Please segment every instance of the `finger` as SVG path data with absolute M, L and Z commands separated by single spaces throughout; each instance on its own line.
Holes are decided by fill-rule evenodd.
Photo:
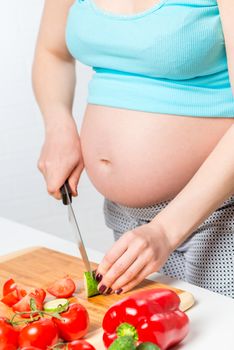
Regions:
M 148 264 L 139 272 L 137 276 L 127 283 L 122 287 L 118 290 L 115 291 L 116 294 L 120 294 L 125 293 L 130 290 L 132 289 L 145 279 L 148 276 L 153 272 L 155 272 L 151 264 Z
M 117 278 L 111 286 L 111 287 L 114 291 L 119 290 L 129 283 L 131 281 L 136 278 L 143 268 L 148 266 L 151 263 L 152 259 L 152 255 L 147 251 L 145 251 L 142 255 L 137 258 L 125 271 L 124 273 Z
M 52 177 L 49 177 L 49 180 L 47 182 L 47 189 L 48 193 L 56 199 L 59 200 L 61 199 L 61 194 L 60 189 L 62 185 L 65 181 L 58 182 L 57 180 L 55 181 L 54 179 L 54 182 Z M 61 182 L 61 186 L 60 184 Z
M 66 167 L 56 167 L 52 169 L 51 168 L 47 169 L 46 168 L 45 175 L 44 174 L 46 181 L 47 185 L 47 189 L 48 193 L 57 199 L 61 199 L 61 194 L 60 189 L 67 179 L 70 174 L 70 171 L 73 171 L 73 169 L 69 171 L 68 169 L 64 174 L 64 168 Z
M 127 249 L 122 256 L 119 257 L 104 276 L 98 286 L 99 290 L 101 287 L 103 290 L 102 286 L 106 286 L 106 289 L 112 286 L 112 285 L 134 262 L 137 259 L 138 253 L 136 252 L 132 249 Z
M 84 168 L 83 164 L 79 164 L 72 172 L 68 179 L 69 185 L 71 189 L 72 193 L 73 196 L 77 196 L 77 188 L 80 177 L 82 172 Z
M 128 243 L 129 239 L 127 234 L 125 234 L 116 242 L 115 242 L 109 251 L 104 257 L 100 263 L 97 269 L 96 274 L 96 278 L 98 282 L 100 282 L 104 274 L 108 273 L 107 272 L 111 267 L 117 260 L 117 259 L 123 255 L 128 248 Z
M 55 199 L 60 200 L 61 200 L 62 197 L 61 194 L 60 190 L 53 193 L 51 193 L 49 194 L 55 198 Z
M 43 171 L 41 171 L 46 183 L 47 187 L 47 192 L 56 199 L 59 200 L 61 199 L 61 195 L 60 190 L 56 190 L 57 186 L 53 184 L 55 183 L 54 182 L 50 175 L 48 177 L 48 172 L 47 175 L 45 170 Z

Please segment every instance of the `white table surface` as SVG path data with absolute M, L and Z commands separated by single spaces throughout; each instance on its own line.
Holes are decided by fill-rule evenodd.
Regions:
M 172 349 L 181 350 L 234 350 L 234 299 L 220 295 L 181 281 L 165 277 L 158 274 L 153 274 L 150 278 L 160 282 L 170 284 L 174 286 L 188 291 L 192 293 L 196 300 L 196 305 L 186 312 L 190 319 L 190 333 L 181 345 Z M 0 218 L 0 235 L 1 239 L 0 246 L 0 256 L 2 256 L 16 251 L 22 249 L 34 246 L 43 246 L 66 253 L 77 256 L 77 249 L 75 244 L 57 237 L 5 219 Z M 103 253 L 91 249 L 87 249 L 90 260 L 97 262 L 101 260 Z

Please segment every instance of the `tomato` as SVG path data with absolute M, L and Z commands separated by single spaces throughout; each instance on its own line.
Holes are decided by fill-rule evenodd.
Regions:
M 46 294 L 44 290 L 40 288 L 38 288 L 23 297 L 22 299 L 12 306 L 13 311 L 16 312 L 27 312 L 31 311 L 30 304 L 30 299 L 34 299 L 36 304 L 36 308 L 39 310 L 42 310 L 43 308 L 43 302 Z M 27 318 L 31 316 L 28 314 L 24 314 L 20 317 Z
M 68 350 L 95 350 L 95 348 L 89 343 L 84 340 L 76 340 L 68 344 Z
M 16 290 L 17 285 L 16 285 L 15 281 L 11 278 L 9 279 L 4 283 L 3 288 L 3 296 L 5 296 L 10 293 Z
M 27 293 L 26 290 L 23 289 L 18 287 L 17 285 L 16 290 L 18 297 L 19 301 L 20 300 L 25 296 L 26 296 Z
M 10 306 L 10 307 L 17 303 L 19 300 L 18 295 L 16 291 L 16 290 L 13 291 L 5 295 L 1 300 L 1 302 L 2 302 L 6 305 Z
M 71 278 L 67 277 L 56 281 L 51 285 L 47 288 L 47 291 L 54 296 L 58 298 L 67 298 L 71 297 L 75 290 L 76 290 L 76 286 L 74 282 Z
M 45 350 L 48 348 L 46 347 L 52 346 L 57 343 L 58 339 L 58 331 L 56 326 L 51 319 L 47 319 L 43 318 L 41 319 L 28 324 L 22 329 L 21 330 L 19 336 L 19 344 L 20 348 L 33 346 L 40 349 Z
M 0 318 L 0 350 L 16 350 L 18 347 L 18 341 L 19 333 L 12 325 L 8 323 L 6 319 L 2 318 Z
M 40 288 L 36 288 L 33 292 L 30 293 L 33 294 L 35 299 L 38 299 L 36 300 L 41 301 L 42 304 L 46 296 L 46 293 L 44 289 Z
M 62 350 L 96 350 L 91 344 L 84 340 L 76 340 L 74 341 L 73 341 L 64 345 L 64 347 L 62 347 Z
M 3 297 L 1 300 L 3 303 L 11 307 L 12 306 L 22 299 L 27 293 L 25 290 L 17 286 L 14 280 L 11 278 L 6 281 L 3 286 Z
M 62 318 L 61 320 L 56 318 L 52 318 L 54 322 L 57 326 L 59 331 L 60 337 L 66 341 L 71 341 L 76 340 L 81 338 L 87 333 L 89 325 L 89 316 L 87 311 L 83 305 L 75 303 L 69 306 L 68 310 L 60 314 Z

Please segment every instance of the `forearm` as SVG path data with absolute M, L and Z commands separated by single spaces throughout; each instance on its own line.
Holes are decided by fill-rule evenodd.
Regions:
M 65 59 L 61 58 L 55 54 L 50 52 L 45 49 L 37 49 L 32 69 L 32 80 L 35 96 L 43 116 L 45 127 L 48 128 L 53 127 L 61 119 L 65 117 L 66 118 L 72 115 L 72 106 L 73 102 L 76 78 L 75 77 L 75 62 L 71 59 Z
M 160 225 L 169 238 L 171 244 L 174 249 L 182 243 L 206 218 L 222 204 L 224 200 L 234 193 L 234 123 L 225 134 L 217 145 L 190 181 L 176 197 L 152 220 L 152 224 Z

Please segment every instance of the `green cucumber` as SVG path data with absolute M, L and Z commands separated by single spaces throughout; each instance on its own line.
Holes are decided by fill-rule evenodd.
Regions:
M 124 336 L 117 338 L 110 346 L 108 349 L 109 350 L 136 350 L 135 343 L 132 337 L 127 336 Z
M 84 284 L 86 296 L 87 298 L 100 294 L 97 287 L 98 287 L 98 283 L 95 278 L 94 276 L 94 272 L 92 272 L 92 274 L 89 272 L 84 272 Z
M 63 312 L 67 310 L 69 305 L 69 301 L 67 299 L 63 298 L 59 298 L 46 302 L 43 306 L 43 307 L 46 312 L 50 312 L 55 313 L 55 312 L 59 313 Z
M 142 344 L 138 345 L 136 349 L 139 350 L 160 350 L 160 348 L 156 345 L 150 342 L 143 342 L 145 343 L 140 343 Z

